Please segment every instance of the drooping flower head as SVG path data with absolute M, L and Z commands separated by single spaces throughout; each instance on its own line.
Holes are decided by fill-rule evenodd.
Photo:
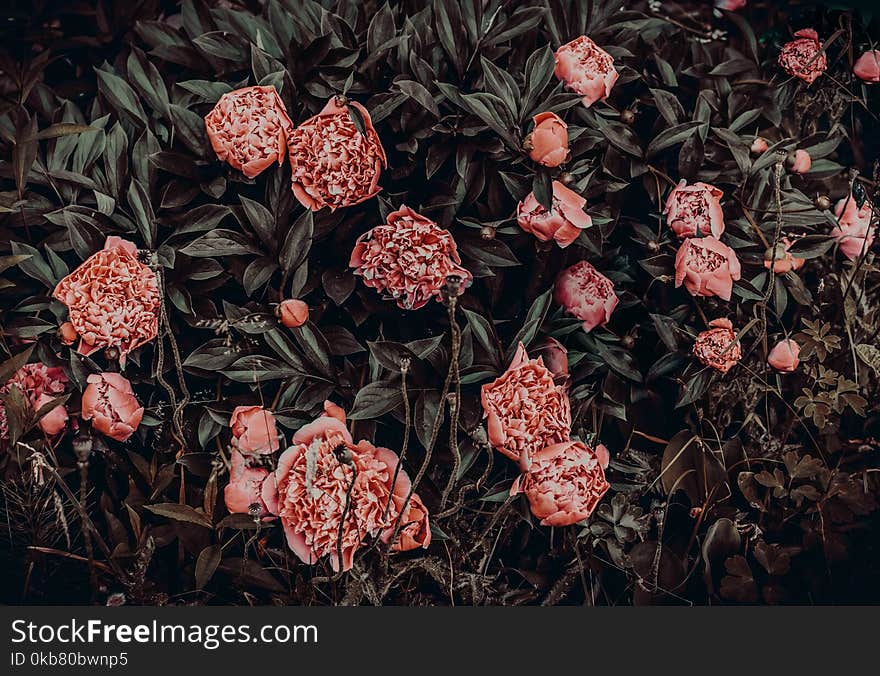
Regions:
M 60 367 L 49 367 L 41 363 L 29 363 L 18 369 L 8 381 L 0 387 L 0 392 L 7 394 L 14 386 L 18 389 L 30 405 L 31 409 L 35 413 L 52 400 L 63 395 L 69 381 Z M 44 415 L 37 423 L 41 430 L 49 436 L 55 436 L 65 428 L 69 416 L 64 405 L 59 405 Z M 8 422 L 5 407 L 0 401 L 0 438 L 6 438 L 8 434 Z
M 742 355 L 740 343 L 736 342 L 732 322 L 725 318 L 719 318 L 709 322 L 709 329 L 698 334 L 693 347 L 693 353 L 702 364 L 715 369 L 724 374 L 739 361 Z
M 337 208 L 355 205 L 373 197 L 381 190 L 378 185 L 381 169 L 387 165 L 385 153 L 367 110 L 357 102 L 348 103 L 354 110 L 339 104 L 335 96 L 329 100 L 321 112 L 297 126 L 290 137 L 289 150 L 292 169 L 292 190 L 299 202 L 308 208 L 316 211 L 328 206 L 333 212 Z M 360 116 L 365 132 L 360 132 L 351 116 L 356 114 Z
M 876 235 L 876 223 L 877 215 L 870 201 L 866 200 L 860 209 L 855 198 L 851 195 L 840 200 L 835 207 L 835 214 L 839 222 L 832 230 L 830 234 L 838 240 L 840 250 L 848 259 L 854 260 L 871 249 Z
M 592 225 L 592 219 L 584 210 L 586 200 L 555 179 L 552 183 L 553 194 L 550 212 L 541 204 L 534 193 L 530 193 L 518 206 L 517 222 L 524 231 L 532 234 L 541 241 L 556 241 L 561 248 L 567 247 L 577 239 L 581 231 Z
M 388 294 L 396 300 L 399 307 L 408 310 L 421 309 L 432 297 L 441 300 L 441 293 L 448 277 L 459 277 L 458 293 L 462 293 L 472 282 L 472 274 L 462 267 L 456 244 L 449 232 L 405 205 L 388 215 L 387 223 L 375 227 L 359 237 L 351 254 L 350 265 L 367 286 Z
M 537 163 L 547 167 L 557 167 L 568 159 L 569 153 L 568 128 L 565 122 L 557 115 L 551 112 L 543 112 L 533 116 L 534 129 L 526 138 L 525 145 L 531 159 Z
M 801 29 L 794 34 L 796 39 L 784 44 L 779 57 L 779 64 L 790 75 L 798 78 L 811 85 L 827 68 L 827 59 L 825 53 L 821 51 L 821 45 L 817 32 L 813 29 Z
M 880 50 L 869 50 L 862 54 L 854 64 L 853 71 L 855 75 L 865 82 L 870 83 L 875 83 L 880 82 Z
M 590 516 L 610 486 L 605 477 L 601 461 L 596 451 L 579 441 L 565 441 L 542 449 L 535 454 L 528 471 L 514 481 L 510 494 L 524 493 L 528 499 L 532 514 L 541 519 L 541 524 L 548 526 L 565 526 L 575 524 Z
M 311 564 L 328 555 L 334 571 L 351 569 L 356 550 L 369 539 L 378 537 L 389 542 L 400 518 L 400 534 L 392 549 L 402 550 L 428 546 L 431 532 L 427 527 L 427 513 L 421 500 L 411 499 L 402 515 L 401 510 L 411 487 L 410 479 L 402 469 L 394 477 L 399 458 L 392 450 L 376 447 L 365 440 L 354 446 L 339 407 L 325 405 L 325 414 L 299 430 L 293 437 L 293 445 L 280 456 L 276 471 L 263 482 L 262 497 L 270 513 L 280 517 L 288 545 L 301 561 Z
M 770 366 L 775 369 L 784 372 L 794 372 L 799 364 L 800 345 L 795 341 L 790 339 L 785 339 L 778 342 L 769 352 L 767 361 Z
M 712 235 L 717 238 L 723 234 L 725 227 L 723 211 L 720 202 L 723 192 L 714 186 L 700 181 L 688 186 L 683 178 L 670 193 L 667 199 L 664 210 L 670 228 L 681 238 Z
M 262 485 L 269 473 L 268 469 L 249 465 L 250 460 L 237 450 L 233 449 L 231 456 L 231 464 L 229 482 L 224 490 L 224 501 L 229 513 L 251 514 L 252 506 L 256 506 L 257 516 L 265 516 L 268 512 L 262 498 Z
M 206 132 L 209 140 L 219 159 L 226 162 L 249 178 L 254 178 L 273 163 L 282 164 L 287 152 L 287 143 L 293 129 L 293 125 L 276 89 L 271 86 L 251 86 L 223 94 L 215 106 L 205 118 Z
M 584 260 L 577 263 L 561 273 L 554 284 L 554 300 L 565 308 L 568 313 L 583 321 L 583 329 L 588 332 L 607 323 L 619 301 L 614 292 L 613 282 L 599 272 L 588 262 Z
M 134 395 L 130 381 L 118 373 L 107 372 L 88 376 L 87 380 L 88 384 L 82 396 L 82 419 L 91 420 L 94 428 L 106 436 L 121 442 L 125 441 L 135 432 L 143 417 L 144 410 Z
M 158 329 L 159 297 L 156 275 L 151 269 L 138 260 L 136 246 L 132 243 L 115 236 L 107 237 L 104 249 L 91 256 L 56 286 L 53 295 L 68 307 L 71 324 L 81 339 L 77 350 L 86 356 L 96 350 L 113 346 L 119 349 L 120 364 L 124 364 L 126 355 L 156 337 Z
M 684 285 L 693 296 L 716 296 L 729 301 L 732 293 L 733 282 L 740 279 L 741 273 L 740 262 L 732 249 L 712 236 L 696 238 L 688 238 L 680 245 L 675 262 L 675 287 Z
M 481 401 L 488 432 L 489 441 L 494 448 L 515 462 L 530 457 L 542 448 L 568 439 L 571 425 L 570 403 L 565 387 L 555 384 L 552 372 L 546 368 L 541 358 L 530 359 L 524 347 L 520 344 L 512 362 L 505 373 L 491 383 L 483 385 L 481 391 Z
M 778 244 L 774 247 L 768 248 L 764 257 L 764 267 L 768 270 L 772 268 L 776 274 L 785 274 L 791 271 L 795 271 L 804 265 L 805 261 L 803 258 L 796 257 L 791 254 L 789 250 L 793 243 L 786 237 L 782 237 Z
M 558 48 L 555 54 L 555 76 L 564 82 L 567 88 L 582 96 L 583 104 L 588 108 L 597 101 L 606 100 L 619 76 L 614 67 L 614 61 L 611 55 L 599 47 L 588 36 L 581 36 Z
M 279 436 L 274 415 L 269 411 L 260 406 L 238 406 L 233 411 L 230 422 L 233 438 L 233 445 L 242 453 L 246 455 L 267 454 L 277 451 L 280 447 Z

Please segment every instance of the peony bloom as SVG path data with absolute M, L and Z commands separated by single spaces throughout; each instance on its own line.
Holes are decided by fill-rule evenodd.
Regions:
M 524 144 L 531 159 L 537 163 L 547 167 L 556 167 L 568 160 L 569 152 L 569 147 L 567 125 L 559 116 L 551 112 L 544 112 L 533 116 L 534 128 L 533 132 L 527 136 Z
M 553 373 L 554 377 L 558 379 L 567 377 L 569 372 L 568 367 L 567 349 L 557 340 L 551 336 L 547 336 L 532 344 L 530 348 L 533 355 L 542 359 L 545 366 Z
M 610 486 L 605 477 L 599 457 L 595 451 L 579 441 L 566 441 L 543 448 L 534 455 L 529 471 L 516 479 L 511 487 L 510 494 L 524 493 L 528 499 L 532 514 L 541 519 L 541 524 L 548 526 L 565 526 L 575 524 L 590 516 L 597 505 Z
M 832 229 L 831 235 L 838 240 L 840 250 L 849 260 L 854 260 L 869 250 L 875 240 L 876 228 L 872 203 L 866 200 L 860 209 L 857 204 L 855 198 L 850 195 L 838 202 L 835 208 L 835 213 L 839 224 Z
M 799 361 L 800 346 L 794 340 L 788 339 L 782 340 L 773 347 L 768 356 L 768 364 L 774 369 L 785 372 L 793 372 L 797 368 Z
M 295 299 L 286 299 L 279 304 L 278 308 L 278 312 L 282 325 L 288 328 L 295 328 L 301 326 L 307 322 L 309 315 L 309 309 L 307 304 L 301 300 Z
M 570 403 L 565 387 L 555 384 L 552 372 L 546 368 L 541 358 L 530 359 L 524 347 L 520 344 L 508 369 L 493 382 L 483 385 L 481 389 L 481 401 L 488 432 L 489 441 L 494 448 L 514 461 L 528 462 L 529 458 L 543 447 L 569 439 L 571 423 Z
M 41 363 L 32 363 L 23 365 L 0 389 L 0 393 L 8 393 L 12 387 L 17 387 L 29 404 L 34 413 L 52 400 L 63 395 L 69 381 L 60 367 L 49 367 Z M 64 405 L 59 405 L 44 415 L 38 422 L 40 429 L 48 436 L 55 436 L 65 428 L 69 416 Z M 4 405 L 0 401 L 0 438 L 8 437 L 8 423 Z
M 684 179 L 668 195 L 664 211 L 668 224 L 678 237 L 683 238 L 711 235 L 716 238 L 722 235 L 725 228 L 724 217 L 720 202 L 723 192 L 719 189 L 709 184 L 698 182 L 692 185 L 687 185 Z
M 366 132 L 360 133 L 352 118 L 353 112 L 345 105 L 340 105 L 335 97 L 330 99 L 321 112 L 299 125 L 292 133 L 289 144 L 289 150 L 292 169 L 292 190 L 299 202 L 314 212 L 328 206 L 333 211 L 338 208 L 355 205 L 373 197 L 381 190 L 378 185 L 381 169 L 387 165 L 385 153 L 367 110 L 357 102 L 346 104 L 357 110 Z
M 732 323 L 727 318 L 720 318 L 710 321 L 708 330 L 701 332 L 696 338 L 693 348 L 693 353 L 702 364 L 715 369 L 722 373 L 729 371 L 740 359 L 742 355 L 739 343 L 735 341 L 735 335 Z
M 689 238 L 682 243 L 677 254 L 675 264 L 675 286 L 679 287 L 683 283 L 688 291 L 695 296 L 717 296 L 725 300 L 730 300 L 733 282 L 740 279 L 741 271 L 740 263 L 734 251 L 714 237 L 708 236 L 699 238 Z
M 715 0 L 715 7 L 721 9 L 728 11 L 735 11 L 747 7 L 747 0 Z
M 61 340 L 64 345 L 72 345 L 78 337 L 78 333 L 72 323 L 67 321 L 59 325 L 58 334 Z
M 72 328 L 80 336 L 79 352 L 87 355 L 98 349 L 113 346 L 119 348 L 120 364 L 124 365 L 127 354 L 156 337 L 158 330 L 158 316 L 160 304 L 156 274 L 138 260 L 136 245 L 113 235 L 106 239 L 104 248 L 90 257 L 56 286 L 53 295 L 68 307 Z
M 274 416 L 271 412 L 259 406 L 238 406 L 233 411 L 230 422 L 233 438 L 233 445 L 242 453 L 247 455 L 272 453 L 280 449 L 279 437 Z
M 564 82 L 567 88 L 581 95 L 583 103 L 587 108 L 596 102 L 607 98 L 619 76 L 614 67 L 614 61 L 611 55 L 599 47 L 588 36 L 581 36 L 560 47 L 555 54 L 555 76 Z
M 248 466 L 248 459 L 241 453 L 233 448 L 232 455 L 229 482 L 224 491 L 224 502 L 229 512 L 247 514 L 251 513 L 251 505 L 256 505 L 259 509 L 258 516 L 266 516 L 268 512 L 262 498 L 262 484 L 270 472 L 265 468 Z
M 750 150 L 753 154 L 758 155 L 762 154 L 768 150 L 769 144 L 767 140 L 762 137 L 756 137 L 750 146 Z
M 872 83 L 880 82 L 880 50 L 869 50 L 860 56 L 854 65 L 853 70 L 854 74 L 865 82 Z
M 809 171 L 812 165 L 812 160 L 810 154 L 806 151 L 800 149 L 795 152 L 793 161 L 791 165 L 791 172 L 798 174 L 803 174 Z
M 599 326 L 605 325 L 619 302 L 614 292 L 613 282 L 600 273 L 588 261 L 581 261 L 561 272 L 554 285 L 554 300 L 564 307 L 568 313 L 583 321 L 583 329 L 588 332 Z
M 539 202 L 532 191 L 518 206 L 517 222 L 524 231 L 532 234 L 543 242 L 555 240 L 561 248 L 565 248 L 577 239 L 581 231 L 592 225 L 591 217 L 583 211 L 587 201 L 555 179 L 552 183 L 552 208 L 549 212 Z
M 411 489 L 410 477 L 401 469 L 394 478 L 399 460 L 392 450 L 375 447 L 364 440 L 355 446 L 343 420 L 339 420 L 340 409 L 326 402 L 324 415 L 298 431 L 293 438 L 293 445 L 281 455 L 276 471 L 263 482 L 262 497 L 270 513 L 280 517 L 288 545 L 302 562 L 310 564 L 327 555 L 335 571 L 351 569 L 356 549 L 368 538 L 376 537 L 389 542 L 400 519 L 400 534 L 392 548 L 396 552 L 430 544 L 426 509 L 414 493 L 404 513 L 400 511 Z
M 779 57 L 779 63 L 789 75 L 796 77 L 811 85 L 827 68 L 827 59 L 825 53 L 821 51 L 821 46 L 817 32 L 813 29 L 802 29 L 795 33 L 795 40 L 789 42 L 784 45 Z
M 785 274 L 791 271 L 797 271 L 805 263 L 804 259 L 795 257 L 789 252 L 792 242 L 784 236 L 777 245 L 768 249 L 765 253 L 764 260 L 764 267 L 769 270 L 772 266 L 775 274 Z
M 456 244 L 449 232 L 405 205 L 388 215 L 387 223 L 375 227 L 359 237 L 351 254 L 350 265 L 367 286 L 390 294 L 402 309 L 413 310 L 423 307 L 433 297 L 440 300 L 448 277 L 458 277 L 461 281 L 458 287 L 459 294 L 472 283 L 472 274 L 462 267 Z
M 126 441 L 136 430 L 142 419 L 144 410 L 134 395 L 130 381 L 118 373 L 106 372 L 88 376 L 86 389 L 82 396 L 82 419 L 93 421 L 93 427 L 104 435 L 121 442 Z
M 271 86 L 252 86 L 223 94 L 215 106 L 205 118 L 206 132 L 209 140 L 219 159 L 226 162 L 249 178 L 254 178 L 276 161 L 281 166 L 287 151 L 287 142 L 293 130 L 293 125 L 276 89 Z

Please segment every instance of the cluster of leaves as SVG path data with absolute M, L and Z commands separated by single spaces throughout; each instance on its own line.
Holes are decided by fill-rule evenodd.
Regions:
M 877 556 L 855 556 L 877 531 L 877 393 L 880 380 L 878 270 L 871 255 L 844 264 L 828 234 L 836 219 L 820 199 L 861 191 L 877 200 L 877 93 L 852 77 L 852 59 L 870 44 L 869 16 L 793 2 L 720 13 L 705 2 L 435 0 L 431 1 L 205 0 L 68 3 L 41 0 L 35 10 L 13 12 L 0 61 L 0 242 L 0 312 L 6 377 L 29 358 L 63 366 L 75 387 L 68 406 L 73 412 L 88 375 L 108 368 L 103 356 L 83 357 L 54 335 L 66 311 L 50 294 L 57 282 L 115 233 L 135 241 L 159 273 L 166 307 L 158 340 L 132 354 L 126 372 L 147 412 L 139 432 L 125 445 L 89 437 L 84 466 L 70 434 L 54 446 L 40 437 L 26 406 L 9 406 L 14 448 L 1 457 L 4 484 L 45 494 L 32 484 L 34 453 L 76 536 L 9 546 L 4 599 L 158 603 L 660 603 L 877 600 Z M 406 462 L 431 513 L 435 544 L 427 551 L 398 557 L 373 547 L 344 577 L 295 562 L 277 527 L 223 512 L 229 414 L 235 405 L 262 404 L 274 410 L 287 439 L 330 398 L 348 410 L 355 435 L 398 450 L 410 439 Z M 554 336 L 568 347 L 574 435 L 610 447 L 612 490 L 584 528 L 555 531 L 537 526 L 525 501 L 507 494 L 518 469 L 493 455 L 482 428 L 478 387 L 502 373 L 520 341 L 527 346 L 543 335 Z M 285 166 L 250 180 L 217 161 L 206 139 L 203 118 L 223 93 L 253 84 L 275 86 L 295 124 L 318 112 L 328 98 L 341 93 L 366 105 L 389 157 L 379 197 L 349 210 L 310 212 L 296 204 Z M 356 282 L 347 262 L 355 238 L 404 203 L 450 229 L 475 280 L 452 317 L 438 302 L 408 314 Z M 681 178 L 712 183 L 725 192 L 726 243 L 736 250 L 744 269 L 730 302 L 691 297 L 671 284 L 676 243 L 660 215 L 666 193 Z M 572 160 L 563 167 L 567 184 L 586 198 L 593 225 L 567 250 L 541 244 L 516 226 L 516 205 L 531 190 L 546 204 L 557 172 L 535 166 L 521 148 L 534 114 L 555 111 L 568 123 Z M 621 301 L 608 327 L 588 333 L 551 300 L 557 270 L 586 258 L 613 281 Z M 588 109 L 553 76 L 555 48 L 584 33 L 612 54 L 620 77 L 608 101 Z M 816 27 L 829 57 L 829 72 L 809 88 L 781 73 L 775 62 L 781 44 L 801 27 Z M 732 318 L 743 348 L 743 362 L 724 377 L 693 362 L 692 338 L 718 315 Z M 793 333 L 803 347 L 800 372 L 778 377 L 765 364 L 771 342 Z M 763 267 L 764 251 L 784 234 L 798 239 L 791 250 L 808 263 L 799 271 L 776 276 Z M 284 298 L 306 299 L 311 321 L 292 332 L 276 323 L 272 306 Z M 814 163 L 805 176 L 789 175 L 780 158 L 797 148 L 808 150 Z M 748 152 L 756 132 L 772 141 L 763 156 Z M 51 580 L 59 564 L 68 583 L 62 591 Z M 7 497 L 4 519 L 21 520 Z

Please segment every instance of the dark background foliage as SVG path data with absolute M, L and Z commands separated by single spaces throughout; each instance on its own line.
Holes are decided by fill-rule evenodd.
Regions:
M 0 314 L 6 379 L 27 356 L 63 366 L 78 387 L 68 404 L 73 412 L 87 375 L 109 366 L 63 347 L 54 333 L 66 310 L 49 296 L 56 282 L 116 233 L 134 240 L 161 272 L 168 316 L 158 341 L 135 352 L 126 371 L 148 413 L 137 435 L 123 445 L 95 436 L 87 462 L 78 465 L 69 434 L 51 453 L 26 414 L 17 414 L 13 444 L 2 456 L 3 601 L 21 603 L 585 604 L 670 603 L 854 603 L 880 600 L 877 502 L 880 302 L 873 253 L 853 265 L 843 261 L 827 234 L 835 221 L 819 197 L 878 196 L 877 91 L 852 77 L 852 61 L 878 38 L 870 13 L 811 3 L 754 2 L 738 13 L 714 12 L 709 2 L 658 3 L 578 0 L 383 2 L 289 0 L 37 2 L 5 2 L 0 100 Z M 328 397 L 349 411 L 355 435 L 400 451 L 408 425 L 412 436 L 404 463 L 412 476 L 427 469 L 418 489 L 432 513 L 434 541 L 428 551 L 389 556 L 380 546 L 366 552 L 346 576 L 299 564 L 285 548 L 278 528 L 226 513 L 222 505 L 229 413 L 235 405 L 261 403 L 275 410 L 287 439 Z M 553 335 L 569 349 L 574 434 L 610 447 L 612 489 L 584 527 L 548 529 L 535 524 L 523 499 L 507 497 L 517 468 L 485 447 L 478 388 L 504 370 L 518 344 Z M 217 161 L 205 138 L 203 117 L 225 91 L 253 84 L 274 84 L 296 124 L 340 92 L 367 105 L 389 157 L 379 198 L 333 213 L 304 211 L 291 195 L 287 165 L 250 180 Z M 455 314 L 461 337 L 452 342 L 448 313 L 439 302 L 405 313 L 356 281 L 346 264 L 355 238 L 404 202 L 452 231 L 474 280 Z M 670 283 L 676 243 L 659 215 L 665 193 L 680 178 L 709 181 L 725 190 L 726 241 L 744 262 L 731 302 L 693 298 Z M 520 149 L 533 114 L 553 110 L 568 122 L 573 156 L 564 178 L 587 199 L 593 225 L 568 250 L 540 244 L 515 225 L 515 206 L 531 189 L 544 196 L 555 173 L 536 167 Z M 613 280 L 621 302 L 608 327 L 588 334 L 551 301 L 549 289 L 559 269 L 585 258 Z M 587 109 L 552 76 L 554 48 L 584 33 L 612 53 L 621 76 L 607 103 Z M 718 315 L 732 318 L 743 347 L 744 361 L 723 378 L 690 358 L 693 337 Z M 808 89 L 775 65 L 780 46 L 802 27 L 816 27 L 829 57 L 829 72 Z M 768 277 L 761 261 L 780 223 L 808 264 L 797 274 Z M 766 367 L 767 345 L 790 333 L 805 347 L 800 372 L 780 378 Z M 311 322 L 293 332 L 278 326 L 271 307 L 286 297 L 306 299 Z M 457 353 L 461 407 L 453 430 L 442 384 Z M 814 167 L 804 176 L 789 174 L 779 160 L 796 147 L 810 151 Z M 748 152 L 756 132 L 771 140 L 771 150 L 757 158 Z M 34 470 L 34 450 L 50 457 L 41 474 Z M 438 413 L 444 425 L 435 443 L 430 430 Z

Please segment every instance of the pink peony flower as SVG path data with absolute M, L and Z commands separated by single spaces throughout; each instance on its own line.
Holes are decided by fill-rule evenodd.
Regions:
M 301 300 L 295 299 L 286 299 L 279 304 L 278 311 L 282 325 L 288 328 L 295 328 L 303 325 L 308 321 L 309 313 L 309 308 L 307 304 Z
M 268 513 L 262 497 L 262 485 L 269 473 L 267 469 L 260 467 L 249 467 L 247 458 L 237 450 L 233 450 L 231 456 L 231 464 L 229 482 L 224 490 L 224 502 L 229 512 L 247 514 L 251 513 L 251 505 L 255 505 L 259 508 L 258 516 L 266 516 Z
M 488 432 L 489 441 L 494 448 L 512 460 L 525 462 L 541 448 L 569 439 L 571 423 L 570 403 L 565 387 L 556 385 L 551 371 L 546 368 L 541 358 L 530 359 L 524 347 L 520 344 L 510 365 L 503 375 L 481 387 L 481 401 Z
M 777 245 L 768 249 L 765 253 L 764 260 L 764 267 L 769 270 L 773 267 L 775 274 L 785 274 L 792 270 L 796 271 L 806 263 L 804 259 L 795 257 L 789 252 L 792 242 L 784 236 Z
M 583 197 L 567 188 L 561 182 L 553 180 L 552 210 L 548 211 L 538 201 L 534 193 L 530 193 L 518 206 L 517 222 L 524 231 L 532 234 L 543 242 L 555 240 L 561 248 L 565 248 L 577 239 L 581 231 L 592 225 L 591 217 L 583 211 L 587 201 Z
M 853 69 L 854 74 L 862 80 L 869 83 L 875 83 L 880 82 L 880 50 L 870 50 L 862 54 L 855 63 Z
M 583 321 L 583 329 L 588 332 L 599 326 L 605 325 L 619 302 L 614 292 L 613 282 L 598 272 L 588 261 L 581 261 L 561 272 L 554 285 L 554 300 L 565 308 L 568 313 Z
M 768 150 L 769 144 L 767 140 L 762 137 L 756 137 L 750 146 L 750 150 L 753 154 L 758 155 L 762 154 Z
M 792 173 L 803 174 L 809 171 L 812 165 L 812 159 L 808 152 L 800 149 L 795 152 L 795 153 L 791 168 Z
M 860 209 L 857 205 L 855 198 L 850 195 L 838 202 L 835 208 L 835 214 L 839 222 L 832 230 L 830 234 L 838 240 L 840 251 L 850 260 L 855 260 L 868 251 L 874 242 L 876 231 L 876 226 L 872 203 L 866 200 Z
M 82 419 L 92 420 L 94 429 L 115 440 L 124 442 L 135 432 L 142 419 L 144 410 L 134 395 L 130 382 L 119 373 L 107 372 L 88 376 L 86 389 L 82 396 Z
M 686 239 L 679 248 L 675 263 L 675 286 L 679 287 L 683 283 L 688 291 L 695 296 L 717 296 L 725 300 L 730 300 L 733 282 L 740 279 L 741 271 L 740 263 L 734 251 L 713 236 Z
M 568 366 L 567 349 L 557 340 L 551 336 L 546 336 L 532 344 L 530 348 L 532 353 L 536 358 L 540 357 L 547 368 L 553 373 L 554 377 L 558 379 L 567 377 L 569 372 Z
M 376 447 L 365 441 L 355 445 L 336 407 L 325 404 L 325 414 L 295 433 L 291 447 L 280 456 L 277 469 L 263 483 L 262 496 L 269 512 L 280 517 L 288 544 L 301 561 L 311 564 L 328 555 L 334 571 L 351 569 L 356 549 L 369 538 L 376 537 L 389 541 L 400 518 L 401 532 L 392 549 L 398 551 L 429 545 L 430 537 L 424 505 L 414 494 L 402 516 L 400 511 L 411 488 L 409 477 L 401 469 L 393 479 L 399 459 L 392 450 Z
M 590 516 L 603 496 L 610 489 L 597 453 L 580 441 L 565 441 L 542 449 L 534 455 L 529 471 L 515 480 L 510 491 L 511 496 L 524 492 L 528 500 L 532 514 L 541 519 L 541 524 L 548 526 L 565 526 L 577 523 Z
M 136 246 L 132 243 L 115 236 L 107 237 L 104 248 L 90 257 L 56 286 L 53 295 L 68 307 L 71 324 L 80 338 L 78 352 L 87 355 L 98 349 L 113 346 L 118 348 L 120 353 L 120 365 L 124 365 L 126 355 L 156 337 L 158 330 L 158 316 L 160 304 L 156 274 L 138 260 Z
M 684 179 L 668 195 L 664 211 L 668 224 L 678 237 L 683 238 L 711 235 L 717 238 L 723 234 L 725 228 L 723 211 L 720 202 L 723 192 L 719 189 L 709 184 L 698 182 L 692 185 L 687 185 Z
M 567 88 L 581 95 L 583 103 L 588 108 L 596 102 L 607 98 L 619 76 L 614 67 L 613 57 L 598 46 L 588 36 L 581 36 L 560 47 L 555 54 L 555 76 L 564 82 Z
M 233 411 L 230 422 L 233 438 L 233 445 L 244 455 L 267 454 L 279 450 L 280 446 L 279 437 L 274 416 L 271 412 L 259 406 L 238 406 Z
M 794 34 L 796 39 L 785 44 L 782 49 L 779 58 L 779 63 L 789 75 L 796 77 L 811 85 L 827 68 L 827 59 L 825 53 L 821 51 L 821 46 L 817 32 L 813 29 L 801 29 Z
M 702 364 L 715 369 L 722 373 L 729 371 L 740 359 L 742 355 L 739 343 L 735 341 L 735 335 L 732 323 L 727 318 L 721 318 L 710 321 L 709 329 L 698 334 L 693 347 L 693 353 Z
M 527 136 L 525 145 L 528 150 L 530 158 L 537 163 L 547 167 L 557 167 L 568 159 L 569 153 L 569 146 L 567 125 L 559 116 L 551 112 L 543 112 L 533 116 L 534 130 Z
M 375 227 L 359 237 L 351 254 L 350 265 L 367 286 L 390 294 L 401 308 L 411 310 L 422 308 L 433 297 L 440 301 L 447 277 L 458 277 L 461 281 L 458 288 L 460 294 L 473 280 L 472 274 L 462 267 L 456 244 L 449 232 L 405 205 L 388 215 L 387 223 Z
M 32 363 L 23 365 L 0 389 L 0 393 L 8 394 L 12 387 L 17 387 L 29 404 L 34 413 L 52 400 L 64 394 L 69 381 L 60 367 L 49 367 L 41 363 Z M 59 405 L 47 413 L 37 422 L 40 429 L 48 436 L 55 436 L 64 430 L 69 416 L 64 405 Z M 8 434 L 8 422 L 5 407 L 0 401 L 0 438 L 6 438 Z
M 287 142 L 293 130 L 293 125 L 276 89 L 271 86 L 252 86 L 223 94 L 215 106 L 205 118 L 207 136 L 219 159 L 226 162 L 249 178 L 254 178 L 276 161 L 281 166 L 287 151 Z
M 328 206 L 333 212 L 337 208 L 355 205 L 373 197 L 380 191 L 378 183 L 381 171 L 387 164 L 385 153 L 367 110 L 357 102 L 347 103 L 358 112 L 352 112 L 344 105 L 339 105 L 335 96 L 329 100 L 321 112 L 299 125 L 291 135 L 289 149 L 292 171 L 292 190 L 297 199 L 306 207 L 316 211 Z M 352 118 L 352 114 L 359 114 L 365 128 L 365 134 L 359 131 Z
M 774 369 L 785 372 L 791 372 L 795 371 L 799 363 L 800 346 L 794 340 L 788 339 L 782 340 L 773 347 L 768 356 L 768 364 Z

